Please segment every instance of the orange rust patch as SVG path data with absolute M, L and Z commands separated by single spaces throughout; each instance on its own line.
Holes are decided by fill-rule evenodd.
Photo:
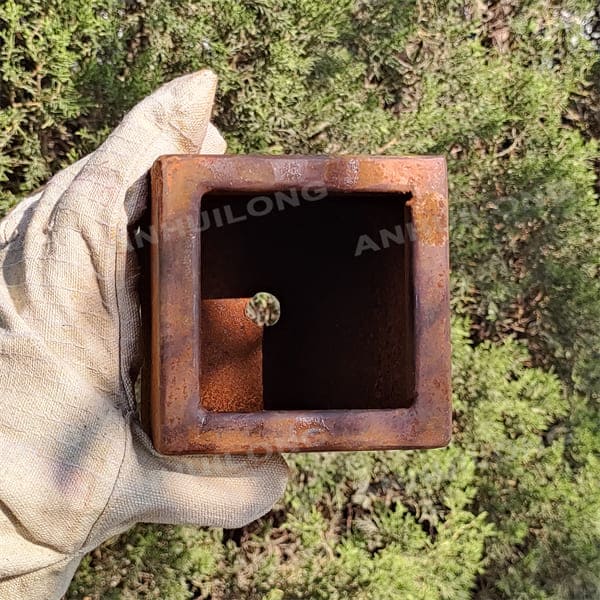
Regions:
M 249 321 L 244 313 L 248 298 L 235 299 L 227 298 L 223 299 L 204 300 L 201 304 L 201 404 L 205 410 L 216 412 L 250 412 L 259 411 L 263 409 L 262 366 L 262 329 Z
M 447 224 L 446 205 L 444 197 L 434 192 L 432 192 L 420 197 L 414 197 L 406 203 L 411 209 L 416 236 L 421 243 L 431 246 L 439 246 L 444 245 L 447 241 Z

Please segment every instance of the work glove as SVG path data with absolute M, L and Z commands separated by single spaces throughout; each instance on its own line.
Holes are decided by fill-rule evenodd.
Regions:
M 265 514 L 284 491 L 288 470 L 280 455 L 265 458 L 204 456 L 170 457 L 158 455 L 137 422 L 134 386 L 141 362 L 137 259 L 128 238 L 128 230 L 138 221 L 148 201 L 148 169 L 159 155 L 178 153 L 223 153 L 226 144 L 209 121 L 217 79 L 209 70 L 172 80 L 136 106 L 98 150 L 54 176 L 40 192 L 20 203 L 0 224 L 0 599 L 56 599 L 64 593 L 82 557 L 106 539 L 120 533 L 137 522 L 184 524 L 237 528 Z

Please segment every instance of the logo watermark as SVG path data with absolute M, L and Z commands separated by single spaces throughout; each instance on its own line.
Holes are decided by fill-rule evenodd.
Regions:
M 297 188 L 291 188 L 285 191 L 276 191 L 271 195 L 259 195 L 250 197 L 241 208 L 237 202 L 235 206 L 231 203 L 208 210 L 201 210 L 199 220 L 190 215 L 181 219 L 174 220 L 164 225 L 161 233 L 163 240 L 173 235 L 179 237 L 201 233 L 205 232 L 213 227 L 219 228 L 244 222 L 250 219 L 264 217 L 276 211 L 280 212 L 293 208 L 301 207 L 304 202 L 312 203 L 328 197 L 328 190 L 322 182 Z M 134 233 L 134 241 L 136 249 L 141 249 L 147 244 L 158 244 L 158 237 L 155 227 L 151 225 L 147 231 L 140 228 Z M 130 241 L 130 249 L 134 248 Z
M 390 248 L 391 245 L 403 245 L 408 237 L 409 242 L 416 241 L 416 231 L 413 223 L 409 222 L 405 225 L 399 224 L 394 227 L 393 231 L 385 228 L 379 230 L 375 238 L 367 234 L 361 234 L 358 238 L 354 254 L 356 258 L 367 252 L 376 252 Z

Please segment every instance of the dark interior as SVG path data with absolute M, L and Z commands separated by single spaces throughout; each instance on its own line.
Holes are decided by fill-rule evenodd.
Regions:
M 309 410 L 408 407 L 414 399 L 414 369 L 412 312 L 411 247 L 405 226 L 410 213 L 406 203 L 410 194 L 329 194 L 323 198 L 310 200 L 300 192 L 283 191 L 275 194 L 235 194 L 210 193 L 202 198 L 201 267 L 201 293 L 203 298 L 226 298 L 249 297 L 260 291 L 273 293 L 281 302 L 280 322 L 264 330 L 263 351 L 263 372 L 264 406 L 265 410 Z M 399 243 L 402 233 L 406 242 Z

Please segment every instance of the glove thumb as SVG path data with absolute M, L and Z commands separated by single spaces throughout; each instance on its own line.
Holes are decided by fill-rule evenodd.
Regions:
M 234 455 L 177 457 L 159 455 L 153 448 L 149 439 L 137 424 L 133 423 L 129 431 L 128 445 L 116 484 L 107 506 L 92 530 L 85 550 L 91 549 L 106 539 L 127 529 L 137 522 L 161 523 L 232 528 L 241 527 L 265 514 L 284 493 L 288 477 L 288 467 L 280 455 L 259 457 Z

